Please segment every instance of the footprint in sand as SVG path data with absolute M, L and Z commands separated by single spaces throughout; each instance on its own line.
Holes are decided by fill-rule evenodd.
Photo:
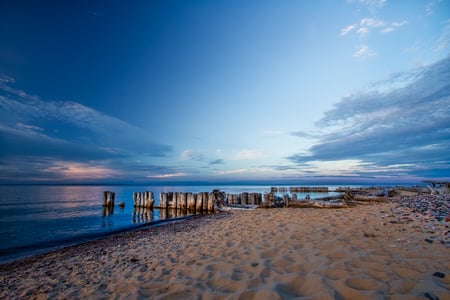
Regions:
M 209 288 L 215 291 L 226 293 L 233 293 L 245 288 L 246 284 L 244 282 L 240 281 L 235 281 L 225 277 L 215 277 L 208 281 L 206 284 Z
M 253 299 L 264 300 L 279 300 L 283 299 L 276 291 L 270 290 L 259 290 L 257 291 L 246 291 L 240 294 L 238 299 L 241 300 Z
M 339 269 L 328 269 L 323 272 L 323 273 L 328 279 L 337 280 L 345 278 L 347 275 L 348 274 L 344 271 Z
M 298 276 L 298 275 L 285 283 L 277 284 L 275 289 L 282 297 L 287 299 L 294 297 L 310 297 L 312 296 L 320 298 L 322 297 L 326 298 L 328 293 L 332 292 L 326 284 L 322 276 L 316 275 Z
M 354 289 L 361 290 L 369 290 L 386 291 L 388 290 L 388 286 L 382 282 L 379 281 L 374 279 L 368 278 L 363 278 L 353 277 L 355 278 L 350 278 L 345 281 L 346 284 L 350 287 Z

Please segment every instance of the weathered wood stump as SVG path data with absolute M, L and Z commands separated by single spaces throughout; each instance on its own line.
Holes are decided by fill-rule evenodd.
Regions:
M 244 192 L 240 194 L 240 195 L 241 204 L 248 205 L 246 204 L 250 204 L 249 201 L 249 195 L 250 197 L 249 193 Z
M 188 193 L 186 199 L 187 197 L 187 209 L 190 211 L 195 211 L 196 205 L 196 200 L 197 196 L 196 194 Z
M 160 205 L 159 203 L 160 208 L 165 209 L 168 207 L 168 197 L 167 193 L 160 193 Z
M 114 206 L 115 198 L 115 193 L 110 191 L 104 191 L 103 196 L 103 206 L 108 207 L 112 207 Z
M 197 194 L 196 207 L 195 209 L 196 213 L 200 213 L 204 210 L 203 209 L 204 193 L 201 192 Z

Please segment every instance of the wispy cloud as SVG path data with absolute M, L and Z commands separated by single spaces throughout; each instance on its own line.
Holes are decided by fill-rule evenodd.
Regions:
M 421 176 L 437 176 L 446 177 L 450 176 L 450 138 L 450 81 L 450 57 L 421 69 L 414 74 L 415 80 L 402 87 L 395 88 L 389 91 L 368 91 L 354 94 L 344 98 L 331 110 L 327 112 L 317 125 L 323 132 L 328 132 L 321 137 L 320 141 L 309 149 L 310 154 L 296 154 L 289 157 L 290 161 L 300 165 L 309 164 L 313 161 L 332 161 L 355 160 L 364 165 L 358 170 L 359 174 L 407 174 Z M 339 130 L 334 129 L 337 125 Z
M 386 4 L 387 0 L 348 0 L 345 2 L 352 4 L 356 3 L 367 7 L 369 10 L 374 11 L 381 8 Z
M 202 153 L 193 151 L 188 149 L 186 149 L 181 153 L 181 157 L 186 160 L 200 161 L 204 161 L 205 160 L 205 156 Z
M 217 159 L 210 161 L 210 163 L 208 164 L 213 165 L 218 165 L 223 164 L 226 162 L 222 159 Z
M 8 127 L 12 128 L 19 124 L 27 124 L 28 129 L 35 128 L 40 128 L 40 132 L 50 138 L 59 139 L 70 139 L 70 142 L 107 146 L 120 145 L 124 153 L 139 153 L 152 156 L 163 156 L 172 150 L 170 146 L 158 143 L 152 142 L 145 131 L 116 118 L 112 117 L 76 102 L 70 101 L 45 101 L 36 96 L 30 95 L 22 91 L 11 88 L 8 84 L 14 81 L 10 79 L 4 80 L 8 77 L 3 76 L 0 82 L 0 92 L 4 92 L 0 97 L 0 114 L 2 118 L 1 124 L 3 128 Z M 72 126 L 69 131 L 57 134 L 60 129 L 68 126 Z
M 354 57 L 359 58 L 368 58 L 376 55 L 376 52 L 372 50 L 366 45 L 358 45 L 356 48 L 355 52 L 353 54 Z
M 56 161 L 64 161 L 69 162 L 74 166 L 83 162 L 115 159 L 132 158 L 138 156 L 149 157 L 162 157 L 167 155 L 173 150 L 171 146 L 152 141 L 151 137 L 142 129 L 123 121 L 76 102 L 70 101 L 46 101 L 37 96 L 13 88 L 14 79 L 0 73 L 0 140 L 2 145 L 7 145 L 0 149 L 0 157 L 6 159 L 20 155 L 32 159 L 40 157 L 52 158 Z M 95 170 L 100 170 L 94 162 Z
M 445 23 L 444 27 L 438 41 L 438 46 L 436 47 L 436 51 L 443 51 L 449 48 L 450 44 L 450 19 L 448 19 Z
M 170 178 L 181 177 L 187 176 L 187 174 L 183 173 L 170 173 L 168 174 L 162 174 L 152 175 L 148 175 L 147 178 L 164 179 Z
M 341 29 L 340 34 L 342 36 L 344 36 L 348 34 L 354 30 L 356 27 L 357 29 L 357 24 L 352 24 L 350 25 L 349 25 Z
M 340 36 L 344 36 L 352 33 L 353 32 L 361 38 L 365 38 L 371 31 L 375 29 L 382 33 L 389 33 L 394 31 L 408 23 L 406 20 L 401 21 L 389 22 L 384 21 L 380 19 L 372 18 L 362 18 L 359 22 L 351 24 L 346 26 L 340 30 Z
M 315 139 L 320 137 L 321 135 L 320 133 L 316 133 L 301 131 L 294 131 L 296 132 L 291 132 L 291 135 L 301 138 L 310 139 Z
M 268 156 L 264 151 L 260 150 L 250 150 L 246 149 L 248 150 L 242 150 L 236 153 L 233 157 L 234 160 L 253 160 L 267 157 Z
M 263 137 L 267 137 L 271 138 L 273 137 L 277 137 L 281 136 L 285 134 L 285 132 L 280 130 L 267 130 L 263 131 L 262 135 Z

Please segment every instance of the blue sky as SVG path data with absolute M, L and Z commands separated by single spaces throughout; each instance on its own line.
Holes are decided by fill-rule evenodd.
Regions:
M 450 1 L 343 0 L 339 1 L 1 1 L 0 11 L 0 182 L 81 183 L 179 181 L 299 180 L 336 181 L 418 181 L 429 178 L 449 180 L 450 174 Z

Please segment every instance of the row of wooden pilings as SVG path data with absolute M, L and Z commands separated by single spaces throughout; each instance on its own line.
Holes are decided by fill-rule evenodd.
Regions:
M 238 194 L 226 194 L 215 189 L 213 192 L 201 192 L 197 193 L 175 192 L 160 193 L 159 204 L 158 208 L 165 209 L 172 209 L 185 210 L 199 212 L 213 212 L 216 207 L 231 205 L 258 205 L 262 204 L 262 195 L 259 193 L 248 193 L 246 192 Z M 133 192 L 133 202 L 135 207 L 153 208 L 155 201 L 153 192 L 147 191 L 143 192 Z
M 260 205 L 262 202 L 262 195 L 259 193 L 252 193 L 242 192 L 244 193 L 236 194 L 228 194 L 227 197 L 227 203 L 231 205 Z
M 160 193 L 160 209 L 168 208 L 193 211 L 200 212 L 206 211 L 213 212 L 216 199 L 215 193 L 201 192 L 196 194 L 192 193 L 176 192 L 170 192 L 166 193 Z
M 288 189 L 290 193 L 302 193 L 321 192 L 329 192 L 329 191 L 328 187 L 289 187 L 289 189 L 286 187 L 271 187 L 271 192 L 274 193 L 278 193 L 276 192 L 283 193 L 284 193 L 288 191 Z
M 270 203 L 287 204 L 288 200 L 297 200 L 297 196 L 294 191 L 291 199 L 287 193 L 281 198 L 276 196 L 272 188 L 270 193 L 265 193 L 263 198 L 261 193 L 249 193 L 245 192 L 238 194 L 229 194 L 216 190 L 210 193 L 206 192 L 193 193 L 175 192 L 160 193 L 159 208 L 164 209 L 173 209 L 193 211 L 198 213 L 205 212 L 213 212 L 216 207 L 231 205 L 258 205 Z M 152 209 L 155 205 L 155 200 L 154 193 L 150 191 L 133 192 L 133 203 L 135 208 L 147 208 Z M 105 191 L 103 195 L 103 207 L 113 207 L 115 200 L 115 192 Z M 306 199 L 310 199 L 308 194 Z
M 134 207 L 153 208 L 155 200 L 154 199 L 154 193 L 150 191 L 145 191 L 143 192 L 133 192 L 133 201 Z

